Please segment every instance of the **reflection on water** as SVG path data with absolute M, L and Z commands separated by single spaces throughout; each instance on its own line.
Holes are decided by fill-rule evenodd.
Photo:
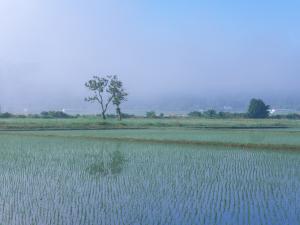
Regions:
M 112 175 L 113 174 L 118 174 L 122 172 L 123 166 L 125 162 L 125 158 L 123 154 L 119 151 L 114 151 L 111 155 L 111 162 L 109 164 L 109 169 Z
M 126 161 L 123 153 L 118 150 L 116 150 L 109 155 L 109 159 L 106 161 L 99 159 L 94 163 L 87 168 L 88 173 L 91 175 L 100 175 L 104 176 L 109 175 L 116 175 L 121 173 L 123 169 L 125 161 Z

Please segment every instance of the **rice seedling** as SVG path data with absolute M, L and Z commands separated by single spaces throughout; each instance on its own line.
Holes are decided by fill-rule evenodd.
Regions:
M 16 134 L 0 134 L 0 224 L 18 225 L 37 224 L 64 224 L 68 225 L 105 224 L 249 224 L 300 224 L 300 218 L 300 155 L 298 151 L 293 152 L 256 150 L 225 147 L 213 147 L 175 144 L 165 144 L 106 141 L 94 139 L 38 136 L 30 135 L 24 136 Z

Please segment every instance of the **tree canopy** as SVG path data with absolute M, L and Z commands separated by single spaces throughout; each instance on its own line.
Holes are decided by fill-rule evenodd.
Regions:
M 116 113 L 120 121 L 122 119 L 122 115 L 121 111 L 120 106 L 122 102 L 127 100 L 128 93 L 124 90 L 122 81 L 119 80 L 117 76 L 113 76 L 110 81 L 108 91 L 111 95 L 113 104 L 116 106 Z
M 269 112 L 270 106 L 265 104 L 261 99 L 252 99 L 250 102 L 248 109 L 248 117 L 251 118 L 267 118 L 269 116 Z
M 85 85 L 92 93 L 93 91 L 93 95 L 86 98 L 85 97 L 85 101 L 92 102 L 97 102 L 100 104 L 102 117 L 104 119 L 106 119 L 106 112 L 110 103 L 112 102 L 116 107 L 116 111 L 119 118 L 120 120 L 121 118 L 121 112 L 120 105 L 122 102 L 127 100 L 126 97 L 128 95 L 125 91 L 123 87 L 123 83 L 120 81 L 116 75 L 112 76 L 110 76 L 102 77 L 94 76 L 93 79 L 92 79 L 85 83 Z

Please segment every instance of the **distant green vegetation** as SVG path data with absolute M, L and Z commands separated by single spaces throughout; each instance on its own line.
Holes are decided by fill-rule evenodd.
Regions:
M 48 111 L 50 112 L 45 111 L 41 113 L 40 117 L 43 118 L 49 118 L 47 119 L 52 118 L 72 118 L 72 116 L 60 111 Z
M 52 129 L 107 129 L 128 128 L 126 129 L 143 128 L 171 127 L 204 128 L 300 128 L 300 114 L 294 114 L 269 116 L 269 106 L 259 99 L 252 99 L 250 102 L 248 112 L 244 113 L 216 112 L 218 111 L 211 109 L 203 112 L 195 111 L 188 113 L 187 116 L 167 116 L 162 113 L 158 114 L 154 111 L 146 112 L 145 117 L 121 113 L 120 104 L 126 100 L 127 93 L 124 91 L 122 82 L 115 76 L 104 78 L 95 77 L 85 85 L 91 90 L 100 94 L 85 99 L 92 102 L 98 101 L 102 108 L 101 115 L 96 116 L 80 115 L 73 116 L 60 111 L 45 111 L 39 114 L 27 115 L 14 115 L 10 113 L 4 113 L 0 114 L 0 129 L 4 130 L 9 129 L 13 130 Z M 108 105 L 112 101 L 116 108 L 116 115 L 106 113 Z M 103 95 L 109 95 L 108 100 L 105 104 Z M 123 122 L 120 118 L 124 118 Z
M 200 118 L 219 119 L 262 119 L 266 119 L 266 118 L 254 117 L 249 116 L 249 114 L 247 113 L 238 113 L 226 112 L 220 111 L 218 112 L 214 110 L 208 110 L 203 112 L 197 111 L 193 111 L 187 114 L 188 117 L 195 118 Z M 296 113 L 291 113 L 287 114 L 281 114 L 269 115 L 267 118 L 271 119 L 285 119 L 296 120 L 300 120 L 300 114 Z
M 125 128 L 129 129 L 136 128 L 155 128 L 162 127 L 185 128 L 300 128 L 300 120 L 274 119 L 222 119 L 214 118 L 216 119 L 200 118 L 162 118 L 160 119 L 156 118 L 152 119 L 148 118 L 129 118 L 121 121 L 109 118 L 104 120 L 98 117 L 86 116 L 88 117 L 83 117 L 62 119 L 52 118 L 12 118 L 0 119 L 0 130 L 14 129 L 19 130 L 44 129 L 106 129 Z
M 222 112 L 224 111 L 217 112 L 216 110 L 210 109 L 211 110 L 203 111 L 204 112 L 197 111 L 193 111 L 189 113 L 188 112 L 188 117 L 195 118 L 200 118 L 217 119 L 239 119 L 248 118 L 247 113 L 240 113 Z
M 0 113 L 0 118 L 42 118 L 46 119 L 63 118 L 63 119 L 68 118 L 74 118 L 79 116 L 74 116 L 64 113 L 66 112 L 58 111 L 44 111 L 39 114 L 20 115 L 16 115 L 11 113 L 5 112 L 7 113 Z
M 32 118 L 51 119 L 55 119 L 78 118 L 96 118 L 100 119 L 101 115 L 81 115 L 79 114 L 75 115 L 71 115 L 61 111 L 44 111 L 39 114 L 32 114 L 24 115 L 8 113 L 8 112 L 4 113 L 0 113 L 0 119 L 11 118 Z M 249 119 L 248 113 L 237 113 L 218 111 L 210 109 L 212 110 L 202 111 L 204 112 L 197 111 L 193 111 L 189 113 L 184 117 L 189 118 L 193 118 L 214 119 Z M 174 115 L 170 116 L 163 113 L 158 114 L 154 111 L 146 112 L 145 117 L 141 116 L 137 116 L 133 114 L 122 113 L 122 118 L 132 118 L 139 119 L 143 118 L 154 119 L 182 119 L 184 116 Z M 271 119 L 277 119 L 300 120 L 300 114 L 294 113 L 289 114 L 280 114 L 272 115 L 267 118 Z M 114 114 L 106 114 L 106 118 L 110 119 L 114 119 L 118 118 L 118 115 Z

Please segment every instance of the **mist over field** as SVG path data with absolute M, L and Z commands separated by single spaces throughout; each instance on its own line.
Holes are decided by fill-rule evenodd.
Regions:
M 300 16 L 299 11 L 300 3 L 296 1 L 287 1 L 284 5 L 273 1 L 226 4 L 207 1 L 175 1 L 162 3 L 158 1 L 121 1 L 113 0 L 69 1 L 5 0 L 0 2 L 0 104 L 3 110 L 18 112 L 39 112 L 43 110 L 58 109 L 81 113 L 96 112 L 98 107 L 82 101 L 89 94 L 83 84 L 94 75 L 118 74 L 129 93 L 129 101 L 124 105 L 124 110 L 132 112 L 142 112 L 153 109 L 155 110 L 179 112 L 187 110 L 211 108 L 239 111 L 245 110 L 250 98 L 257 97 L 265 99 L 267 103 L 277 108 L 300 109 L 300 94 L 299 90 L 300 76 Z

